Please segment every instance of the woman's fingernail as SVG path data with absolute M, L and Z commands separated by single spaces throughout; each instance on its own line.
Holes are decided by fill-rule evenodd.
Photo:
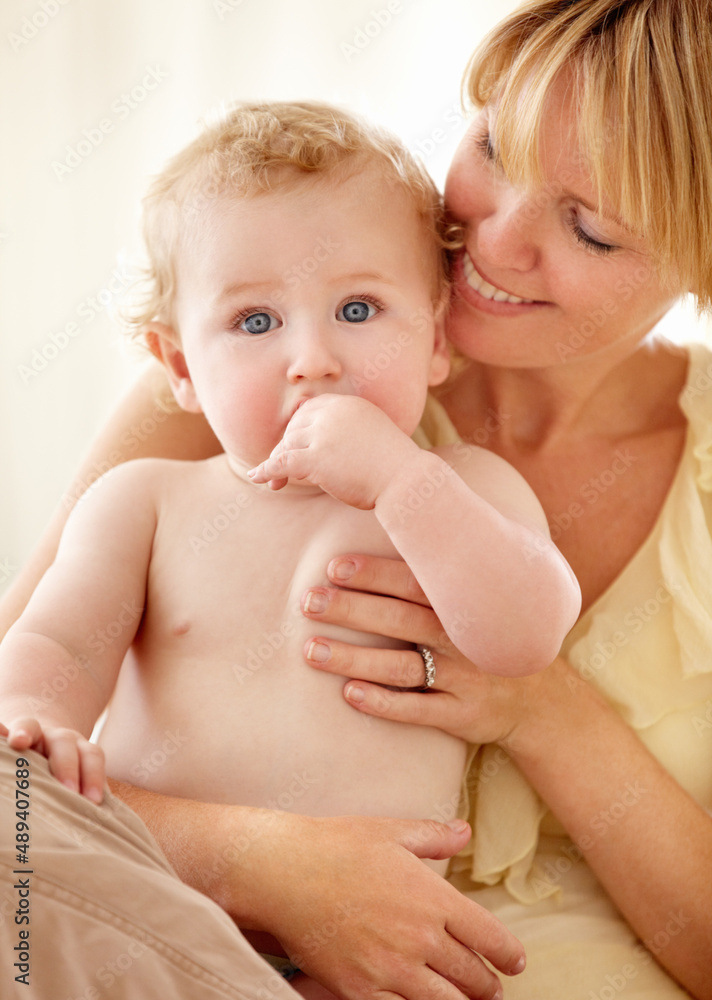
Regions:
M 95 788 L 90 788 L 87 793 L 87 797 L 94 803 L 98 805 L 102 803 L 103 797 L 103 793 L 101 789 Z
M 321 663 L 328 661 L 330 658 L 331 652 L 330 648 L 326 643 L 318 641 L 312 641 L 307 653 L 307 659 Z
M 356 571 L 356 564 L 351 560 L 334 560 L 329 567 L 330 571 L 330 575 L 333 580 L 342 582 L 350 579 Z
M 512 975 L 517 975 L 524 971 L 526 967 L 526 957 L 523 955 L 512 969 Z
M 348 685 L 345 690 L 345 695 L 349 701 L 359 705 L 365 701 L 365 692 L 361 687 L 354 685 Z
M 468 824 L 465 820 L 461 819 L 455 819 L 447 822 L 446 824 L 451 830 L 457 834 L 460 834 L 464 832 L 468 829 Z
M 319 614 L 326 610 L 328 603 L 328 598 L 323 592 L 315 591 L 309 591 L 304 602 L 304 612 L 311 614 Z
M 78 792 L 78 786 L 76 782 L 71 779 L 63 779 L 62 784 L 72 792 Z

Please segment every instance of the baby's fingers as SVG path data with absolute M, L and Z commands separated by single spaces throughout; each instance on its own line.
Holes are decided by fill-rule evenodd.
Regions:
M 254 468 L 248 471 L 247 475 L 254 483 L 261 484 L 269 483 L 271 488 L 275 489 L 280 488 L 287 483 L 288 452 L 281 451 L 278 453 L 274 453 L 267 459 Z
M 63 784 L 72 791 L 78 792 L 80 788 L 80 769 L 78 744 L 79 734 L 72 730 L 61 728 L 54 728 L 45 733 L 45 755 L 48 759 L 51 773 Z
M 7 737 L 9 746 L 16 750 L 37 749 L 41 754 L 43 751 L 43 732 L 38 720 L 30 717 L 17 718 L 8 724 Z
M 103 749 L 87 740 L 80 739 L 77 745 L 79 754 L 80 770 L 81 793 L 95 803 L 100 804 L 103 800 L 105 776 L 105 759 Z
M 305 478 L 306 472 L 302 467 L 304 455 L 303 451 L 294 451 L 278 446 L 269 458 L 254 468 L 248 471 L 247 475 L 255 483 L 260 484 L 269 483 L 271 489 L 278 489 L 285 485 L 290 477 L 300 479 Z
M 287 477 L 277 478 L 265 471 L 264 463 L 254 469 L 248 471 L 248 476 L 255 484 L 267 484 L 271 490 L 276 491 L 281 489 L 287 485 L 288 481 Z
M 91 743 L 75 730 L 56 728 L 45 733 L 46 755 L 49 761 L 51 773 L 70 790 L 79 792 L 97 804 L 103 800 L 104 768 L 104 755 L 101 748 Z

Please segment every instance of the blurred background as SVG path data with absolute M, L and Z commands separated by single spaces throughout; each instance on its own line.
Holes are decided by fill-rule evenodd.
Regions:
M 0 100 L 3 121 L 0 206 L 0 592 L 12 580 L 67 487 L 87 445 L 144 363 L 143 354 L 127 345 L 115 317 L 138 251 L 139 202 L 150 178 L 169 157 L 196 134 L 201 117 L 230 99 L 320 99 L 343 104 L 394 129 L 422 158 L 440 186 L 466 123 L 460 108 L 460 79 L 469 55 L 484 33 L 517 3 L 508 0 L 297 0 L 4 0 L 0 9 Z M 669 320 L 677 335 L 700 336 L 691 309 Z

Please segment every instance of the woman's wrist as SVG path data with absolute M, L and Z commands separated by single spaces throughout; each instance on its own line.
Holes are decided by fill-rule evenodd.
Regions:
M 599 712 L 609 716 L 613 711 L 608 703 L 560 656 L 546 670 L 523 679 L 527 685 L 526 697 L 517 696 L 517 719 L 506 737 L 499 741 L 519 767 L 526 773 L 551 757 L 554 741 L 566 740 L 567 730 L 579 734 L 594 725 Z

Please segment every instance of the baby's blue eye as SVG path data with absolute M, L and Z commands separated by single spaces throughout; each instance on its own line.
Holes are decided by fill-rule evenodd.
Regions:
M 374 306 L 365 301 L 358 300 L 346 303 L 337 314 L 337 319 L 344 320 L 350 323 L 361 323 L 365 321 L 375 314 L 377 310 Z
M 239 328 L 244 330 L 250 334 L 256 335 L 268 332 L 276 326 L 278 321 L 272 316 L 265 312 L 256 312 L 248 316 L 239 324 Z

